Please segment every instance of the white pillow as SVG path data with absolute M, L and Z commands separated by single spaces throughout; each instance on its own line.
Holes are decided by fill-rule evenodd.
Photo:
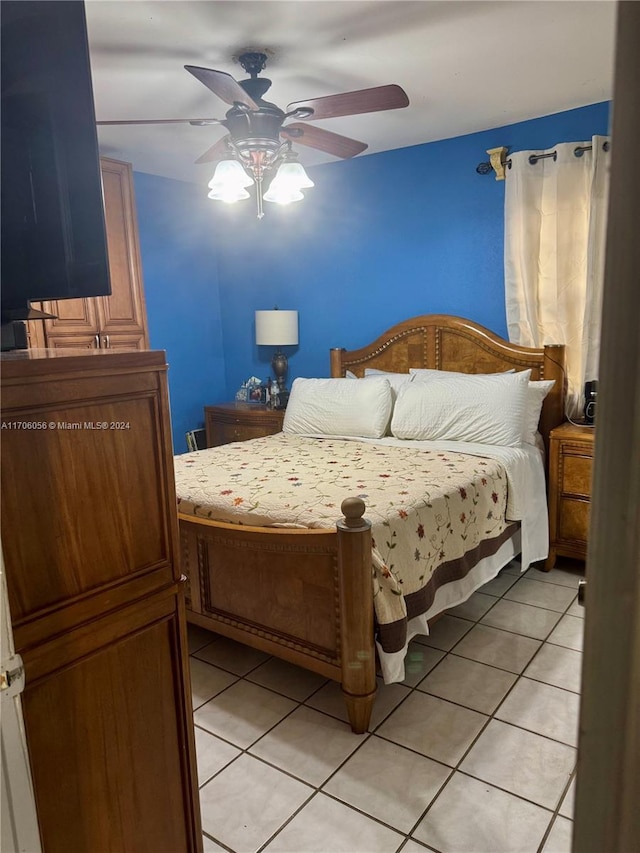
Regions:
M 527 405 L 523 428 L 523 433 L 522 438 L 524 443 L 538 445 L 537 437 L 539 434 L 538 430 L 542 405 L 545 398 L 555 383 L 555 380 L 537 380 L 528 382 Z
M 354 436 L 377 438 L 385 434 L 392 408 L 391 386 L 386 378 L 379 377 L 365 382 L 355 382 L 346 378 L 318 379 L 296 378 L 292 386 L 283 422 L 284 433 L 308 435 L 312 434 Z
M 412 382 L 403 387 L 395 404 L 391 427 L 392 434 L 400 439 L 462 441 L 505 446 L 521 445 L 527 401 L 527 394 L 530 370 L 515 374 L 479 375 L 454 376 L 422 382 Z
M 537 446 L 539 445 L 539 435 L 538 428 L 542 404 L 545 398 L 553 386 L 554 380 L 529 381 L 527 412 L 525 416 L 522 438 L 523 442 Z M 443 379 L 447 377 L 473 375 L 458 372 L 429 369 L 422 369 L 410 368 L 410 374 L 418 381 L 424 381 L 434 379 Z M 482 376 L 513 374 L 516 370 L 512 369 L 502 374 L 472 374 Z
M 401 388 L 414 379 L 410 374 L 388 372 L 366 368 L 364 372 L 364 379 L 370 380 L 375 377 L 383 377 L 389 381 L 392 391 L 392 400 L 394 403 Z
M 369 368 L 365 368 L 364 373 L 365 376 L 374 375 L 381 375 L 387 377 L 392 376 L 409 378 L 410 373 L 402 373 L 377 369 Z
M 484 376 L 489 375 L 502 375 L 516 373 L 514 368 L 499 373 L 485 374 L 471 374 L 462 372 L 448 371 L 432 369 L 428 369 L 410 368 L 410 374 L 414 376 L 417 380 L 429 379 L 435 377 L 467 376 L 472 375 Z

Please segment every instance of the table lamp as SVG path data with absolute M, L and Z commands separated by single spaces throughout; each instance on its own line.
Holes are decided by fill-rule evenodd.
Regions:
M 287 357 L 279 348 L 298 344 L 298 312 L 294 310 L 280 310 L 276 308 L 272 310 L 257 310 L 255 314 L 256 336 L 256 344 L 260 346 L 272 346 L 277 347 L 271 362 L 273 373 L 276 378 L 279 390 L 279 396 L 286 397 L 285 379 L 288 366 Z

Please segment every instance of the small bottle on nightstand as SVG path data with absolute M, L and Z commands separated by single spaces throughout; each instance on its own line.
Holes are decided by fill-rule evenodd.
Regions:
M 270 382 L 269 390 L 270 392 L 270 407 L 274 409 L 278 409 L 279 397 L 279 387 L 276 380 L 273 378 Z

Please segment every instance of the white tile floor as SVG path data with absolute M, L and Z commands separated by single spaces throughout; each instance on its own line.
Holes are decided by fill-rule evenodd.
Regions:
M 338 684 L 195 627 L 189 627 L 195 727 L 205 853 L 228 851 L 235 853 L 418 853 L 425 850 L 458 853 L 570 853 L 583 621 L 576 599 L 579 569 L 569 565 L 546 574 L 532 569 L 522 576 L 514 563 L 469 600 L 442 618 L 429 635 L 411 643 L 404 684 L 380 685 L 369 733 L 355 736 L 349 728 Z

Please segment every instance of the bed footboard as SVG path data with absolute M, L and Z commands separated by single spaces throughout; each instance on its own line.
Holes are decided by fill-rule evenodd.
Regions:
M 180 515 L 182 570 L 188 579 L 187 614 L 189 621 L 340 682 L 353 732 L 367 731 L 376 690 L 370 524 L 364 517 L 364 501 L 353 497 L 342 503 L 343 518 L 334 530 L 267 528 L 249 527 Z

